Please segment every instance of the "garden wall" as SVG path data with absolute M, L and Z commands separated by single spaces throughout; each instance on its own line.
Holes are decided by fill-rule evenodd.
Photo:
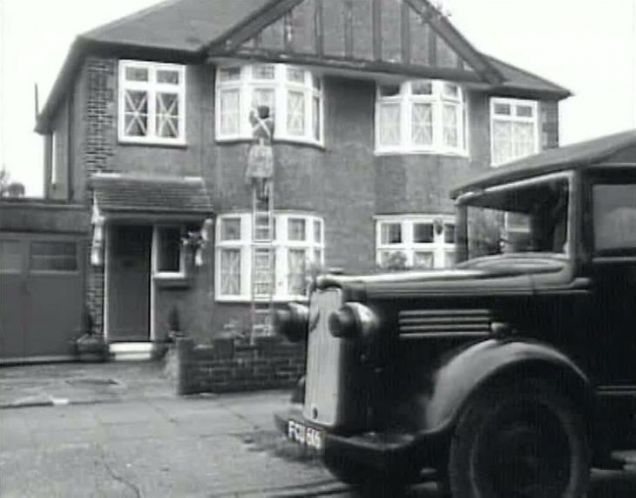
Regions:
M 196 345 L 191 338 L 177 338 L 174 356 L 177 393 L 181 395 L 210 392 L 215 393 L 247 391 L 280 388 L 292 388 L 305 372 L 305 343 L 292 344 L 277 337 L 264 337 L 257 339 L 254 345 L 237 345 L 233 339 L 214 339 L 211 345 Z

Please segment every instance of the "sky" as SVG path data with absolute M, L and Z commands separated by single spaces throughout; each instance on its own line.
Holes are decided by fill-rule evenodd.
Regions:
M 560 115 L 561 144 L 567 144 L 636 127 L 636 0 L 434 0 L 438 4 L 442 4 L 456 28 L 480 51 L 521 67 L 568 88 L 575 94 L 561 104 Z M 44 103 L 71 43 L 78 34 L 156 3 L 158 0 L 0 0 L 0 167 L 4 165 L 14 180 L 24 183 L 30 196 L 41 196 L 43 180 L 43 141 L 33 130 L 35 119 L 34 85 L 38 84 L 40 109 Z

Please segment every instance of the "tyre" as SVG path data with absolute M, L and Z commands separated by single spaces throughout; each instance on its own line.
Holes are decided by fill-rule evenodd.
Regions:
M 571 402 L 553 391 L 546 385 L 528 383 L 502 389 L 489 389 L 475 396 L 461 416 L 450 443 L 448 477 L 452 496 L 460 498 L 581 498 L 586 495 L 590 471 L 590 455 L 587 432 L 582 419 Z

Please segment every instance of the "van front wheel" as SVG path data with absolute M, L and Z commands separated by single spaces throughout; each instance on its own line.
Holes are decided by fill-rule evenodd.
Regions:
M 579 498 L 585 496 L 589 481 L 590 455 L 585 427 L 573 404 L 541 383 L 526 383 L 508 388 L 487 389 L 472 399 L 461 417 L 451 440 L 448 473 L 452 495 L 464 498 Z

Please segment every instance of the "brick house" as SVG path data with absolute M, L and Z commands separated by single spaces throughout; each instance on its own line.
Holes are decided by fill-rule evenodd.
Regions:
M 453 265 L 454 210 L 448 195 L 450 187 L 490 168 L 558 144 L 558 105 L 570 92 L 546 80 L 479 52 L 426 0 L 180 0 L 165 2 L 77 37 L 37 122 L 37 131 L 46 138 L 45 192 L 48 199 L 83 205 L 93 221 L 86 235 L 86 298 L 97 325 L 111 343 L 133 344 L 143 349 L 167 336 L 170 310 L 178 309 L 183 328 L 201 342 L 230 328 L 257 329 L 251 295 L 276 303 L 303 299 L 309 266 L 342 267 L 355 273 L 385 266 L 398 254 L 409 267 L 441 268 Z M 252 139 L 251 109 L 266 104 L 274 116 L 273 152 L 275 161 L 271 215 L 275 230 L 266 245 L 255 245 L 254 198 L 244 176 Z M 273 276 L 262 293 L 254 283 L 265 268 Z

